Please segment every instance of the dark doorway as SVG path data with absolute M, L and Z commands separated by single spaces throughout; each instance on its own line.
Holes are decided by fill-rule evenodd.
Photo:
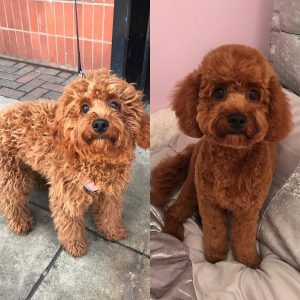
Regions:
M 150 73 L 149 69 L 150 59 L 150 31 L 149 27 L 150 4 L 149 0 L 115 0 L 113 32 L 111 69 L 117 74 L 130 82 L 136 83 L 139 89 L 143 90 L 145 95 L 144 101 L 149 102 L 150 96 Z

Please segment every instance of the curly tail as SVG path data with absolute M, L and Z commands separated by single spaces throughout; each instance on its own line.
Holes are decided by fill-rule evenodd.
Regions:
M 151 204 L 158 206 L 164 205 L 180 188 L 184 182 L 186 180 L 189 168 L 189 165 L 195 145 L 196 144 L 192 144 L 187 146 L 183 151 L 174 156 L 170 157 L 165 160 L 161 162 L 155 167 L 151 173 L 151 177 L 150 181 L 151 187 L 150 198 Z

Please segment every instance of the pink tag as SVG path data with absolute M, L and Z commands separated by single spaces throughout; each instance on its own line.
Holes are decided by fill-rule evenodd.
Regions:
M 100 189 L 95 186 L 93 182 L 87 184 L 86 185 L 85 183 L 84 188 L 87 192 L 96 193 L 100 191 Z

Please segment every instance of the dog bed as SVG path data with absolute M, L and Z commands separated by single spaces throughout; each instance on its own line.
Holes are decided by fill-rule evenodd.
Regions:
M 261 212 L 257 237 L 257 245 L 264 258 L 260 269 L 254 270 L 248 268 L 234 260 L 230 253 L 227 261 L 211 264 L 205 260 L 202 238 L 202 232 L 196 217 L 188 220 L 185 226 L 185 236 L 184 243 L 169 235 L 161 232 L 163 228 L 163 210 L 151 206 L 151 239 L 150 243 L 151 259 L 151 299 L 158 299 L 273 299 L 278 300 L 285 299 L 294 300 L 299 299 L 300 291 L 300 223 L 299 219 L 300 211 L 300 142 L 300 97 L 286 90 L 287 94 L 291 101 L 294 124 L 294 128 L 291 134 L 279 145 L 277 165 L 272 184 L 268 197 Z M 151 167 L 152 169 L 161 159 L 180 151 L 188 144 L 195 140 L 178 133 L 177 138 L 172 137 L 168 145 L 157 150 L 156 145 L 152 144 Z M 155 119 L 155 113 L 150 120 Z M 156 129 L 152 128 L 154 135 Z

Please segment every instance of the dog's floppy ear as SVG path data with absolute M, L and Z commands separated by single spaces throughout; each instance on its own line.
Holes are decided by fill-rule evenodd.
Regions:
M 265 140 L 277 142 L 285 138 L 289 133 L 292 127 L 292 117 L 289 103 L 287 97 L 284 93 L 277 77 L 272 71 L 271 77 L 270 77 L 268 89 L 269 89 L 269 109 L 267 117 L 268 121 L 268 129 Z
M 184 78 L 185 79 L 178 83 L 175 89 L 173 96 L 172 108 L 175 112 L 176 116 L 178 117 L 178 121 L 180 129 L 186 134 L 192 137 L 199 138 L 203 136 L 203 134 L 200 129 L 198 123 L 196 119 L 200 85 L 201 81 L 201 76 L 200 71 L 201 70 L 197 69 Z
M 63 109 L 64 107 L 64 96 L 61 96 L 58 100 L 58 107 L 55 114 L 55 118 L 53 123 L 51 125 L 52 132 L 54 141 L 57 146 L 59 149 L 61 154 L 63 154 L 66 158 L 71 160 L 75 158 L 77 155 L 75 150 L 70 140 L 70 137 L 65 135 L 63 123 L 64 124 L 66 122 Z
M 140 123 L 140 128 L 136 138 L 137 143 L 141 148 L 146 149 L 150 147 L 150 119 L 148 114 L 144 111 L 143 112 L 142 117 Z

